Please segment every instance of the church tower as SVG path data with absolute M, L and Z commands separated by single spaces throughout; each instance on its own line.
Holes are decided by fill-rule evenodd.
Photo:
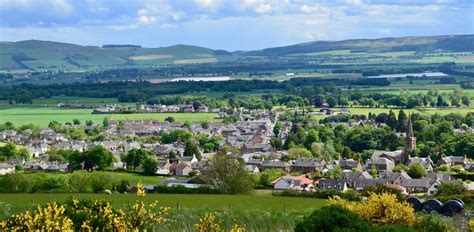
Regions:
M 414 135 L 412 126 L 411 115 L 409 115 L 407 125 L 407 130 L 405 139 L 405 143 L 403 151 L 404 155 L 405 159 L 406 158 L 413 153 L 413 152 L 416 148 L 416 139 Z

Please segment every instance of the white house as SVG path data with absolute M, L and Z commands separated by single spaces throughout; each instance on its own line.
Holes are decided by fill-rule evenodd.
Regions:
M 313 189 L 314 185 L 313 180 L 309 179 L 304 176 L 295 176 L 285 175 L 287 176 L 280 177 L 273 181 L 272 182 L 272 186 L 273 184 L 275 190 L 291 190 L 289 189 L 297 190 L 301 190 L 310 191 Z
M 12 173 L 15 171 L 15 166 L 5 163 L 0 163 L 0 175 L 4 175 Z

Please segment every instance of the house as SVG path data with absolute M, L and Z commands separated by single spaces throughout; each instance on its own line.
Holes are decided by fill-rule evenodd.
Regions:
M 347 190 L 348 188 L 346 183 L 344 180 L 336 179 L 320 179 L 319 182 L 319 189 L 322 190 L 332 190 L 330 189 L 337 190 L 343 192 Z
M 189 174 L 192 170 L 191 166 L 186 163 L 181 162 L 181 163 L 171 165 L 170 168 L 170 173 L 177 176 L 189 176 Z
M 437 163 L 438 166 L 442 165 L 446 165 L 450 167 L 452 167 L 456 165 L 460 165 L 463 167 L 468 163 L 468 159 L 467 159 L 466 155 L 464 156 L 444 156 L 439 159 Z
M 171 164 L 169 161 L 169 159 L 161 159 L 163 160 L 158 160 L 158 168 L 156 174 L 163 175 L 168 175 L 170 174 L 170 170 Z
M 419 179 L 408 179 L 404 180 L 402 184 L 400 185 L 406 188 L 408 192 L 412 193 L 416 193 L 427 192 L 431 185 L 430 179 L 426 178 L 423 178 Z
M 346 182 L 348 188 L 355 188 L 357 182 L 361 180 L 373 179 L 373 178 L 368 172 L 364 171 L 365 172 L 345 172 L 341 174 L 340 179 Z
M 388 158 L 384 157 L 379 157 L 378 160 L 377 158 L 373 164 L 373 165 L 379 172 L 386 171 L 391 171 L 393 170 L 395 166 L 395 162 Z
M 354 190 L 360 191 L 369 186 L 378 185 L 388 185 L 389 183 L 389 181 L 384 179 L 362 179 L 355 182 Z
M 280 177 L 275 180 L 271 182 L 275 190 L 291 190 L 306 191 L 310 191 L 313 189 L 314 185 L 312 180 L 307 178 L 303 175 L 301 176 L 295 176 L 285 175 L 287 176 Z
M 344 159 L 339 161 L 339 166 L 340 166 L 342 170 L 354 170 L 354 169 L 360 172 L 362 172 L 364 169 L 360 161 L 352 159 Z
M 409 157 L 407 162 L 407 166 L 410 167 L 414 165 L 415 164 L 420 164 L 425 170 L 432 171 L 433 169 L 433 163 L 430 157 L 429 156 L 427 157 Z
M 316 171 L 321 171 L 324 169 L 325 165 L 325 161 L 321 159 L 305 158 L 298 158 L 291 166 L 291 171 L 295 172 L 308 173 L 312 173 Z
M 387 171 L 380 173 L 380 179 L 382 179 L 387 180 L 389 184 L 398 185 L 402 185 L 402 184 L 405 180 L 412 179 L 407 173 L 403 171 L 401 172 L 396 172 Z
M 245 168 L 248 172 L 252 174 L 256 174 L 260 172 L 259 168 L 255 165 L 246 165 Z
M 455 180 L 454 176 L 453 178 L 449 173 L 427 173 L 426 178 L 427 178 L 431 180 L 450 181 Z
M 199 187 L 203 186 L 203 183 L 196 178 L 190 179 L 181 179 L 173 178 L 169 178 L 159 184 L 161 186 L 169 187 L 182 186 L 186 188 L 195 189 L 199 188 Z
M 0 175 L 4 175 L 12 173 L 15 171 L 15 166 L 10 164 L 4 163 L 0 163 Z
M 184 156 L 180 158 L 180 161 L 189 165 L 190 166 L 194 163 L 198 162 L 199 161 L 196 157 L 195 155 L 191 156 Z
M 267 169 L 281 169 L 286 172 L 290 172 L 291 168 L 290 164 L 283 162 L 279 160 L 266 160 L 262 162 L 261 169 L 259 170 L 263 171 Z

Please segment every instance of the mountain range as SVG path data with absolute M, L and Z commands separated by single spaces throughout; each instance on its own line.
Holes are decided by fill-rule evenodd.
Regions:
M 425 52 L 441 51 L 446 52 L 474 52 L 474 35 L 444 35 L 440 36 L 406 37 L 373 39 L 359 39 L 336 41 L 319 41 L 304 43 L 281 47 L 268 48 L 260 50 L 231 52 L 189 45 L 176 45 L 167 47 L 151 48 L 145 48 L 135 45 L 119 45 L 87 46 L 65 43 L 48 41 L 32 40 L 13 42 L 0 42 L 0 70 L 7 70 L 28 69 L 32 70 L 53 69 L 71 70 L 78 69 L 96 69 L 118 67 L 128 67 L 208 63 L 242 61 L 247 57 L 305 56 L 305 54 L 343 50 L 348 50 L 352 53 L 366 53 L 406 51 Z

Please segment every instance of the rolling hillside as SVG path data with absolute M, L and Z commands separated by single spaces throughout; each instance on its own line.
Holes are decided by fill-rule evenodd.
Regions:
M 299 54 L 334 51 L 347 50 L 353 53 L 362 52 L 371 52 L 375 53 L 380 52 L 401 52 L 405 51 L 428 52 L 436 51 L 437 50 L 449 52 L 457 52 L 474 51 L 474 35 L 447 35 L 443 36 L 408 37 L 372 39 L 363 39 L 336 41 L 317 41 L 281 47 L 270 48 L 240 53 L 244 55 L 259 56 L 282 56 L 294 54 Z
M 186 45 L 176 45 L 168 47 L 152 48 L 144 48 L 134 45 L 105 45 L 101 47 L 93 46 L 83 46 L 72 44 L 56 42 L 33 40 L 14 42 L 0 42 L 0 70 L 14 70 L 23 69 L 36 70 L 49 69 L 64 70 L 107 69 L 121 67 L 130 67 L 164 65 L 179 65 L 237 61 L 242 62 L 253 60 L 247 58 L 251 56 L 270 57 L 288 56 L 289 57 L 323 55 L 354 55 L 360 58 L 363 54 L 367 55 L 384 53 L 393 56 L 412 54 L 420 52 L 474 52 L 474 35 L 446 35 L 442 36 L 408 37 L 372 39 L 363 39 L 336 41 L 317 41 L 281 47 L 270 48 L 252 51 L 240 51 L 232 53 L 222 50 L 214 50 L 202 47 Z M 442 56 L 440 60 L 447 62 L 449 60 Z M 469 55 L 463 58 L 471 60 L 471 56 Z
M 131 66 L 148 65 L 178 64 L 201 63 L 209 63 L 223 61 L 232 60 L 232 54 L 228 52 L 220 50 L 214 50 L 201 47 L 185 45 L 177 45 L 168 47 L 152 48 L 142 48 L 138 46 L 106 46 L 102 47 L 92 46 L 83 46 L 72 44 L 46 41 L 32 40 L 12 42 L 0 42 L 0 69 L 6 70 L 17 69 L 72 69 L 99 68 Z

